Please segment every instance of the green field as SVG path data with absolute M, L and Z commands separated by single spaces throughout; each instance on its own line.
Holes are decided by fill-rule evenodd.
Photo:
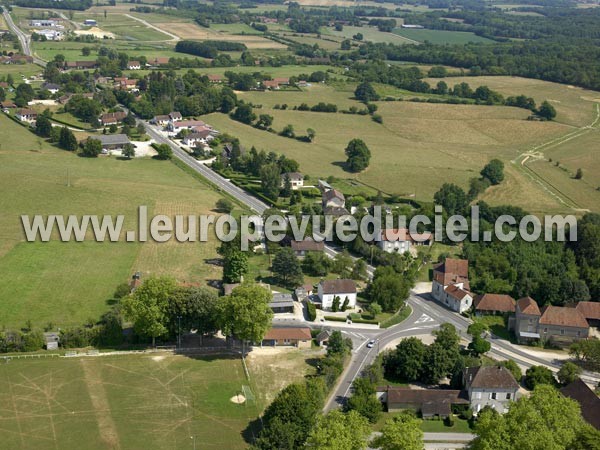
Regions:
M 247 383 L 241 361 L 235 357 L 192 358 L 162 354 L 148 355 L 110 356 L 91 358 L 50 358 L 35 360 L 13 360 L 8 364 L 0 361 L 0 449 L 4 450 L 49 448 L 65 450 L 88 449 L 191 449 L 195 438 L 197 448 L 232 449 L 247 448 L 242 432 L 261 410 L 257 404 L 239 405 L 229 401 Z
M 442 30 L 418 29 L 395 28 L 393 33 L 406 38 L 420 42 L 428 41 L 434 44 L 465 44 L 470 42 L 479 43 L 490 43 L 495 41 L 482 37 L 478 36 L 473 33 L 469 32 L 450 31 Z
M 208 186 L 185 174 L 172 163 L 143 158 L 127 161 L 106 157 L 94 159 L 81 158 L 50 146 L 22 127 L 2 116 L 0 120 L 3 138 L 0 149 L 0 189 L 3 193 L 0 203 L 3 213 L 0 217 L 0 296 L 2 307 L 0 326 L 22 326 L 29 318 L 39 328 L 50 321 L 58 326 L 79 325 L 89 318 L 95 318 L 108 309 L 107 301 L 119 283 L 126 282 L 135 270 L 146 274 L 167 274 L 175 276 L 179 281 L 200 282 L 221 277 L 219 268 L 205 263 L 205 259 L 216 256 L 215 241 L 204 243 L 157 243 L 151 240 L 143 244 L 120 242 L 113 243 L 69 242 L 25 243 L 20 220 L 20 214 L 125 214 L 124 230 L 136 228 L 138 205 L 147 205 L 149 214 L 196 214 L 209 213 L 220 196 Z M 66 187 L 68 170 L 71 186 Z
M 361 27 L 351 26 L 344 26 L 342 31 L 337 31 L 332 28 L 322 28 L 321 30 L 323 35 L 330 35 L 340 37 L 344 39 L 352 39 L 352 37 L 358 33 L 362 33 L 364 41 L 368 41 L 376 43 L 383 42 L 395 44 L 412 44 L 416 43 L 412 40 L 390 32 L 381 32 L 375 27 L 365 26 Z
M 271 114 L 274 118 L 273 128 L 279 132 L 286 124 L 292 124 L 298 136 L 304 134 L 309 127 L 316 130 L 316 141 L 309 144 L 267 133 L 234 121 L 222 114 L 207 115 L 206 121 L 220 130 L 239 137 L 243 145 L 281 152 L 299 161 L 301 172 L 314 176 L 334 176 L 342 178 L 353 178 L 386 192 L 404 195 L 415 195 L 417 199 L 431 201 L 434 192 L 445 182 L 453 182 L 467 188 L 469 178 L 476 176 L 487 161 L 495 157 L 508 161 L 534 145 L 565 133 L 570 129 L 564 124 L 526 121 L 527 111 L 514 108 L 467 105 L 453 105 L 404 102 L 377 102 L 384 121 L 383 125 L 373 122 L 369 116 L 307 112 L 271 109 L 273 104 L 289 100 L 290 105 L 303 101 L 310 105 L 323 101 L 331 101 L 344 108 L 354 103 L 351 90 L 339 92 L 328 86 L 319 86 L 312 94 L 311 87 L 304 92 L 289 93 L 277 92 L 239 94 L 264 108 L 255 110 L 257 114 Z M 343 171 L 344 149 L 348 141 L 356 137 L 363 139 L 372 151 L 371 166 L 361 174 L 353 175 Z

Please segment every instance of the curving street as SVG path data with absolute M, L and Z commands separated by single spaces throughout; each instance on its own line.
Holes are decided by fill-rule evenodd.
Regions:
M 47 65 L 45 61 L 34 56 L 31 48 L 30 41 L 30 36 L 23 32 L 14 22 L 8 11 L 4 8 L 3 15 L 7 24 L 11 30 L 17 37 L 21 46 L 22 51 L 24 55 L 31 56 L 33 57 L 33 61 L 34 63 L 44 67 Z

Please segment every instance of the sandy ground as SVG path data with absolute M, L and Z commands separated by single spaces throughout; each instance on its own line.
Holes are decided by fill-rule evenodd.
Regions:
M 421 335 L 417 335 L 413 337 L 415 337 L 422 341 L 424 344 L 428 345 L 432 344 L 435 338 L 432 334 L 425 334 Z M 406 337 L 401 337 L 387 344 L 383 349 L 384 350 L 392 350 L 404 339 L 406 339 Z
M 135 157 L 142 157 L 153 156 L 157 154 L 156 150 L 150 146 L 154 141 L 152 140 L 143 142 L 137 141 L 132 141 L 132 143 L 135 147 Z M 110 155 L 119 156 L 123 155 L 121 151 L 114 150 L 109 152 Z
M 242 404 L 246 401 L 246 399 L 243 395 L 239 394 L 230 398 L 231 403 Z
M 87 30 L 77 30 L 73 32 L 77 35 L 92 35 L 97 38 L 102 39 L 106 36 L 106 37 L 111 39 L 115 39 L 116 35 L 111 32 L 105 31 L 97 27 L 93 27 Z

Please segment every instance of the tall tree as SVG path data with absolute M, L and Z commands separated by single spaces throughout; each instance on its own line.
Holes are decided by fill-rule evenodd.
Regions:
M 272 269 L 278 280 L 283 286 L 296 287 L 303 283 L 303 275 L 301 265 L 293 250 L 289 247 L 282 247 L 276 254 L 272 263 Z
M 502 182 L 504 178 L 504 163 L 498 159 L 493 159 L 482 169 L 481 173 L 482 177 L 488 179 L 492 185 L 496 185 Z
M 368 82 L 361 82 L 357 87 L 354 92 L 356 99 L 360 101 L 365 102 L 375 101 L 379 99 L 379 97 L 375 91 L 372 85 Z
M 421 450 L 425 447 L 423 442 L 424 434 L 420 427 L 422 421 L 409 412 L 405 412 L 389 420 L 387 420 L 381 431 L 382 433 L 380 437 L 376 439 L 376 445 L 383 450 Z
M 345 150 L 345 153 L 347 157 L 346 166 L 352 172 L 359 172 L 367 168 L 370 162 L 371 153 L 365 143 L 360 139 L 352 139 L 348 144 Z
M 234 337 L 243 341 L 257 342 L 261 342 L 266 332 L 271 325 L 273 313 L 269 306 L 272 296 L 270 290 L 259 285 L 255 284 L 244 284 L 235 288 L 231 294 L 222 298 L 220 305 L 220 311 L 219 315 L 220 327 L 224 335 Z
M 307 447 L 322 450 L 361 450 L 365 448 L 370 431 L 370 427 L 367 420 L 355 411 L 351 411 L 345 414 L 338 410 L 334 410 L 326 415 L 319 418 L 316 425 L 311 431 L 308 437 L 307 442 Z
M 449 215 L 459 214 L 464 211 L 468 204 L 467 196 L 463 189 L 454 184 L 448 183 L 444 183 L 440 189 L 434 195 L 434 202 L 439 205 L 441 205 Z
M 122 300 L 123 311 L 126 317 L 133 321 L 135 331 L 141 335 L 152 338 L 152 345 L 155 346 L 155 339 L 167 333 L 167 325 L 168 319 L 167 310 L 170 297 L 176 288 L 176 283 L 174 279 L 170 277 L 160 277 L 156 278 L 152 277 L 144 281 L 133 293 Z

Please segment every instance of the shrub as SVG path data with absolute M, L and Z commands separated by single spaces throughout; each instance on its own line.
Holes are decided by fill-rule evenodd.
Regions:
M 310 321 L 315 321 L 317 316 L 316 307 L 312 302 L 308 301 L 307 304 L 307 311 L 308 317 Z

